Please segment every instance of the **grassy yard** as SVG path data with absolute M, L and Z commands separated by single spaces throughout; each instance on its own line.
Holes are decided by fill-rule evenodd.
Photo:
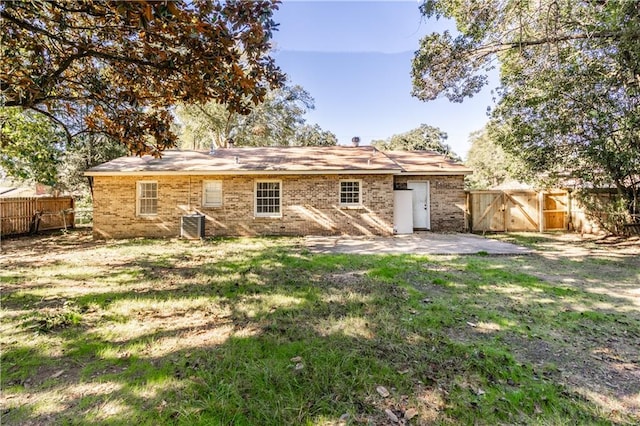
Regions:
M 538 248 L 537 254 L 524 256 L 317 255 L 309 252 L 300 238 L 215 239 L 202 242 L 175 240 L 134 240 L 94 242 L 85 231 L 70 234 L 2 241 L 1 264 L 2 424 L 191 424 L 278 425 L 301 424 L 633 424 L 640 421 L 640 261 L 638 240 L 606 245 L 558 235 L 508 235 L 502 237 Z

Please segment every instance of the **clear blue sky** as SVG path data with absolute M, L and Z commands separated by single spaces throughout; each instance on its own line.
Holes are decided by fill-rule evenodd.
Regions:
M 420 39 L 431 32 L 454 28 L 452 23 L 444 21 L 427 21 L 419 14 L 419 1 L 318 1 L 284 0 L 274 18 L 280 25 L 274 37 L 274 56 L 277 64 L 289 75 L 291 83 L 303 86 L 315 98 L 315 109 L 307 114 L 307 122 L 319 124 L 324 130 L 332 131 L 338 138 L 340 144 L 349 144 L 352 136 L 359 136 L 364 144 L 415 128 L 422 123 L 436 126 L 449 134 L 448 142 L 457 153 L 464 157 L 469 147 L 468 134 L 483 127 L 487 120 L 487 107 L 493 104 L 489 89 L 462 104 L 452 103 L 443 98 L 430 102 L 422 102 L 411 96 L 411 61 Z

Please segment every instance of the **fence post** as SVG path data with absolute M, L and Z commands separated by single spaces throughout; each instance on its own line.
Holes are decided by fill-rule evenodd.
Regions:
M 71 224 L 71 228 L 74 229 L 75 227 L 75 199 L 72 198 L 71 203 L 71 221 L 70 219 Z
M 503 214 L 503 223 L 505 231 L 506 232 L 508 232 L 508 215 L 507 202 L 506 191 L 502 191 L 501 193 L 501 197 Z
M 464 191 L 466 192 L 465 207 L 465 232 L 472 232 L 471 225 L 471 220 L 470 216 L 471 208 L 471 203 L 470 201 L 471 195 L 469 191 Z
M 538 201 L 538 211 L 539 229 L 539 233 L 543 233 L 545 229 L 544 216 L 544 191 L 540 190 L 537 195 Z
M 575 231 L 574 227 L 573 214 L 573 203 L 572 192 L 571 190 L 567 190 L 567 211 L 566 228 L 570 231 Z

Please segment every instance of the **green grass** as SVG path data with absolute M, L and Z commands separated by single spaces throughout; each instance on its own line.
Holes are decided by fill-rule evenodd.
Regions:
M 386 424 L 388 408 L 401 418 L 410 409 L 417 413 L 408 424 L 633 424 L 634 412 L 606 406 L 565 381 L 573 361 L 615 356 L 597 351 L 616 338 L 616 357 L 638 359 L 639 315 L 619 298 L 589 290 L 608 283 L 596 274 L 603 266 L 603 259 L 560 259 L 552 261 L 536 255 L 511 257 L 481 255 L 456 257 L 345 255 L 314 255 L 301 246 L 300 240 L 287 238 L 217 239 L 201 242 L 135 240 L 91 245 L 78 251 L 17 256 L 0 270 L 2 293 L 2 354 L 3 424 L 40 423 L 73 424 L 229 424 L 240 425 L 337 424 L 342 415 L 348 424 Z M 640 278 L 640 261 L 631 257 L 604 266 L 615 269 L 616 285 L 625 286 Z M 554 282 L 535 272 L 550 270 L 584 283 Z M 384 399 L 375 389 L 383 385 L 391 394 Z

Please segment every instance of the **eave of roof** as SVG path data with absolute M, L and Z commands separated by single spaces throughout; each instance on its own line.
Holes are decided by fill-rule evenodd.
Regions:
M 385 151 L 384 154 L 396 163 L 402 170 L 402 175 L 467 175 L 473 173 L 472 169 L 455 162 L 436 152 L 418 151 Z
M 471 173 L 470 169 L 446 159 L 438 154 L 426 152 L 381 152 L 370 146 L 360 147 L 341 147 L 264 147 L 220 149 L 213 152 L 168 150 L 164 152 L 160 159 L 149 156 L 139 157 L 122 157 L 92 168 L 85 172 L 85 176 L 133 176 L 166 175 L 287 175 L 364 174 L 443 175 L 463 175 Z
M 436 169 L 434 170 L 417 171 L 411 172 L 407 172 L 403 171 L 399 173 L 395 173 L 405 176 L 444 176 L 469 175 L 474 172 L 471 170 L 452 170 Z
M 86 176 L 164 176 L 170 175 L 177 176 L 199 175 L 206 176 L 251 175 L 345 175 L 388 174 L 393 175 L 402 173 L 396 169 L 376 169 L 366 170 L 356 169 L 312 170 L 280 170 L 276 169 L 264 170 L 239 170 L 228 170 L 206 171 L 199 170 L 167 171 L 147 171 L 143 170 L 137 171 L 124 171 L 120 172 L 106 171 L 88 171 L 83 174 Z

